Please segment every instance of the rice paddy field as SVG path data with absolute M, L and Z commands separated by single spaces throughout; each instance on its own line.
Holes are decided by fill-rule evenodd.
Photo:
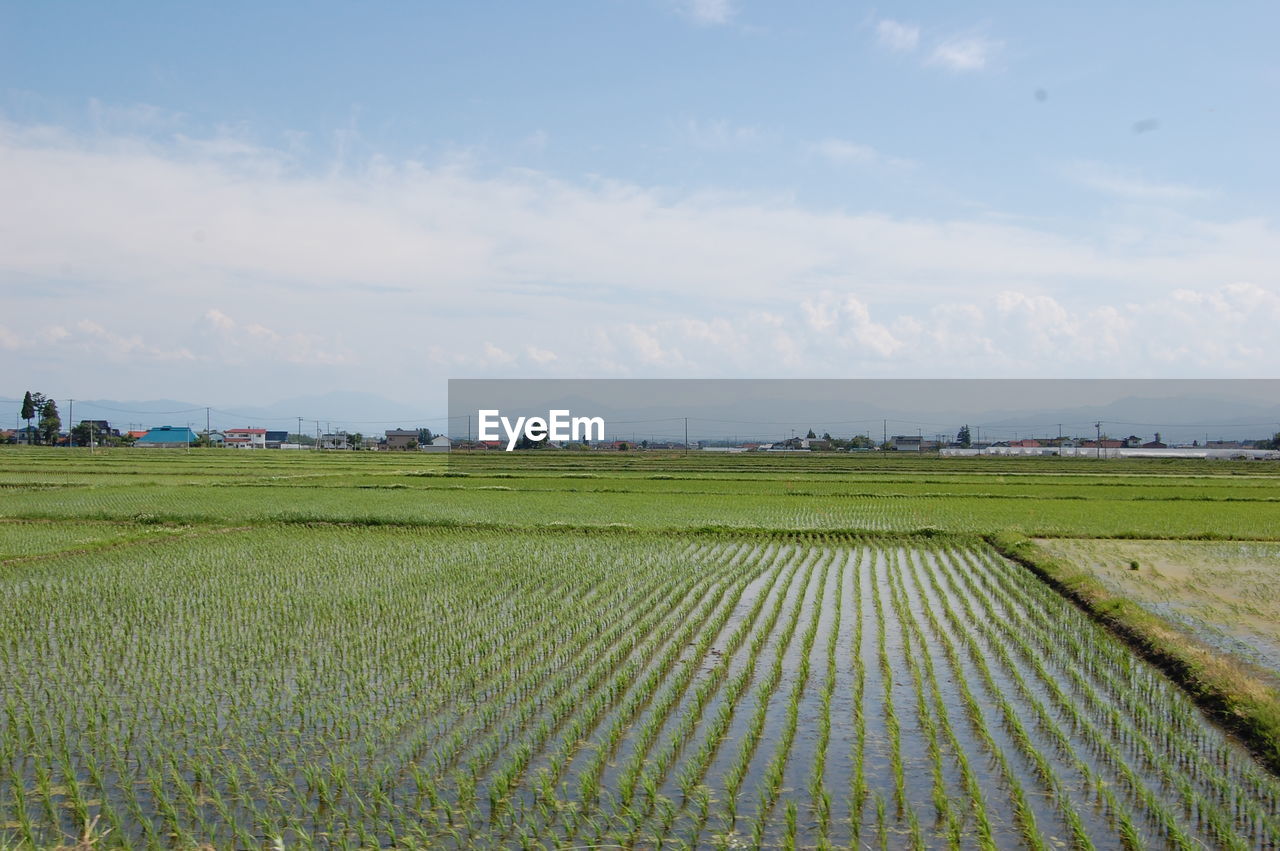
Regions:
M 1257 741 L 1239 737 L 1104 623 L 998 547 L 995 532 L 1035 536 L 1059 558 L 1109 564 L 1137 545 L 1161 574 L 1203 584 L 1234 600 L 1280 573 L 1280 471 L 1267 464 L 1066 460 L 531 453 L 458 459 L 411 454 L 26 450 L 0 451 L 0 848 L 842 847 L 849 848 L 1264 848 L 1280 846 L 1280 781 Z M 1228 552 L 1249 550 L 1248 580 L 1220 578 Z

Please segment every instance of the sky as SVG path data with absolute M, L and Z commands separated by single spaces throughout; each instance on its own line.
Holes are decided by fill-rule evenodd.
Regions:
M 338 390 L 369 392 L 402 403 L 441 398 L 448 377 L 1271 377 L 1280 348 L 1280 168 L 1280 56 L 1273 47 L 1280 11 L 1275 3 L 765 3 L 748 0 L 602 0 L 548 3 L 2 3 L 0 29 L 0 397 L 35 389 L 59 398 L 180 399 L 202 404 L 254 404 Z

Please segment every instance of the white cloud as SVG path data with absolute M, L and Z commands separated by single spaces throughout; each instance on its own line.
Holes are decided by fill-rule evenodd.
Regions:
M 221 363 L 247 365 L 259 364 L 264 360 L 303 365 L 331 366 L 348 363 L 353 357 L 338 344 L 317 335 L 298 332 L 282 333 L 259 322 L 242 323 L 217 308 L 209 308 L 204 313 L 204 341 L 213 348 L 208 356 L 215 357 Z
M 678 6 L 685 15 L 698 23 L 710 25 L 720 25 L 728 23 L 736 12 L 733 0 L 680 0 Z
M 862 166 L 883 165 L 895 168 L 907 168 L 912 165 L 911 161 L 901 158 L 885 156 L 871 146 L 842 139 L 828 138 L 808 146 L 810 151 L 836 165 L 851 165 Z
M 944 40 L 935 47 L 930 56 L 929 62 L 956 72 L 965 72 L 982 70 L 991 62 L 994 56 L 1002 46 L 1000 42 L 977 36 L 953 36 Z
M 553 351 L 530 345 L 525 347 L 525 353 L 529 360 L 536 364 L 543 365 L 549 364 L 557 360 L 557 355 Z
M 611 358 L 654 365 L 680 364 L 686 368 L 712 364 L 757 377 L 790 376 L 798 366 L 811 376 L 956 377 L 1106 377 L 1263 375 L 1265 363 L 1280 354 L 1280 345 L 1267 330 L 1280 320 L 1280 292 L 1249 284 L 1234 284 L 1213 290 L 1185 290 L 1138 302 L 1089 303 L 1089 299 L 1069 301 L 1040 293 L 1010 289 L 976 301 L 945 301 L 924 309 L 874 308 L 849 293 L 823 292 L 790 307 L 785 314 L 745 313 L 733 319 L 733 336 L 708 338 L 686 319 L 629 326 L 627 339 L 613 350 Z
M 1128 171 L 1092 162 L 1080 162 L 1070 165 L 1066 170 L 1068 177 L 1089 188 L 1115 197 L 1138 202 L 1168 203 L 1207 199 L 1214 193 L 1190 185 L 1168 182 L 1152 181 Z
M 911 52 L 917 48 L 920 36 L 920 31 L 918 26 L 903 23 L 888 19 L 882 19 L 877 23 L 876 32 L 878 42 L 883 46 L 891 50 L 903 52 Z
M 1105 217 L 1073 234 L 1007 219 L 903 217 L 804 207 L 788 199 L 673 191 L 601 179 L 575 183 L 528 170 L 481 174 L 463 165 L 377 160 L 343 169 L 303 171 L 279 151 L 249 147 L 229 156 L 212 146 L 108 136 L 77 138 L 56 129 L 0 125 L 0 197 L 22 200 L 0 206 L 0 284 L 7 297 L 0 343 L 9 364 L 49 390 L 82 374 L 103 394 L 174 395 L 191 383 L 238 402 L 251 386 L 261 399 L 354 386 L 392 396 L 415 392 L 447 375 L 655 374 L 778 375 L 800 366 L 808 374 L 951 374 L 1130 374 L 1137 363 L 1157 374 L 1251 374 L 1280 355 L 1280 339 L 1273 331 L 1280 308 L 1280 234 L 1268 220 L 1200 220 L 1153 209 L 1118 226 Z M 888 159 L 854 142 L 827 139 L 826 155 L 855 164 Z M 105 368 L 109 356 L 145 369 Z M 89 371 L 72 370 L 73 354 Z
M 683 126 L 683 133 L 688 142 L 695 147 L 713 151 L 726 151 L 752 147 L 762 141 L 762 134 L 759 128 L 753 126 L 735 125 L 723 120 L 702 121 L 690 118 Z
M 867 164 L 873 163 L 879 159 L 879 154 L 873 147 L 840 139 L 826 139 L 812 145 L 812 149 L 818 154 L 835 163 L 844 163 Z

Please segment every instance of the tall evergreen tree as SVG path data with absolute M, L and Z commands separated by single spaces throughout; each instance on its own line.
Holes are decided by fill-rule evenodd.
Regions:
M 36 415 L 36 405 L 32 393 L 28 390 L 25 394 L 21 409 L 21 418 L 27 421 L 27 441 L 30 442 L 31 438 L 31 421 Z

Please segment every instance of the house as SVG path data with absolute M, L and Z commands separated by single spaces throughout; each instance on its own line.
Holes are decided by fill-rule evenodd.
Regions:
M 284 444 L 288 442 L 288 432 L 284 430 L 267 430 L 265 434 L 265 444 L 267 449 L 279 449 Z
M 225 446 L 229 448 L 254 449 L 266 449 L 266 430 L 259 428 L 245 428 L 224 429 L 223 433 Z
M 340 431 L 336 433 L 326 433 L 321 435 L 319 441 L 319 447 L 323 450 L 346 450 L 351 448 L 348 433 Z
M 1028 438 L 1009 442 L 1008 445 L 1012 447 L 1020 447 L 1033 448 L 1042 446 L 1041 442 L 1037 440 Z
M 150 429 L 137 438 L 134 446 L 148 448 L 185 448 L 198 441 L 198 436 L 188 427 L 163 426 Z
M 136 440 L 142 438 L 147 432 L 147 430 L 130 430 L 126 432 L 124 436 Z
M 105 420 L 81 420 L 80 425 L 87 424 L 92 427 L 94 438 L 111 437 L 120 437 L 120 432 L 116 429 L 111 428 L 109 422 Z
M 422 451 L 429 452 L 446 452 L 450 451 L 452 444 L 451 439 L 444 435 L 437 435 L 426 445 L 421 447 Z
M 923 441 L 921 436 L 900 435 L 896 435 L 891 438 L 890 442 L 892 448 L 898 451 L 910 451 L 919 452 Z
M 412 430 L 394 429 L 385 431 L 385 442 L 387 450 L 400 450 L 404 451 L 415 450 L 418 445 L 418 430 Z
M 1168 448 L 1166 444 L 1161 441 L 1161 436 L 1159 432 L 1155 433 L 1153 441 L 1142 444 L 1142 448 L 1151 449 L 1161 449 Z

